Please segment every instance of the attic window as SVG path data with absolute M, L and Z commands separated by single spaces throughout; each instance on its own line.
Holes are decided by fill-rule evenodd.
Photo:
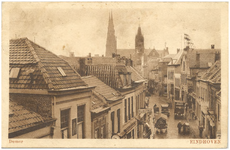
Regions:
M 12 79 L 17 79 L 19 74 L 20 68 L 12 68 L 10 72 L 9 78 L 10 77 Z
M 58 70 L 63 77 L 67 76 L 66 75 L 64 71 L 61 67 L 57 67 Z

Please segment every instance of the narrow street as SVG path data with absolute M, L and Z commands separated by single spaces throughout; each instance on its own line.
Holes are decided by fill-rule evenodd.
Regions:
M 190 138 L 194 138 L 194 136 L 192 132 L 190 132 L 190 134 L 185 135 L 182 133 L 179 134 L 178 131 L 177 125 L 180 120 L 182 123 L 182 124 L 186 122 L 186 119 L 183 120 L 177 119 L 175 121 L 174 116 L 174 108 L 172 107 L 173 108 L 169 108 L 170 116 L 168 118 L 167 122 L 168 124 L 167 133 L 160 133 L 156 134 L 156 133 L 153 122 L 154 114 L 153 112 L 150 119 L 150 124 L 152 131 L 152 133 L 151 138 L 158 139 L 181 139 Z M 159 113 L 161 113 L 161 107 L 160 109 L 161 104 L 167 104 L 167 99 L 166 97 L 162 97 L 155 95 L 151 95 L 151 96 L 149 100 L 149 108 L 152 108 L 153 111 L 153 106 L 156 104 L 159 108 Z

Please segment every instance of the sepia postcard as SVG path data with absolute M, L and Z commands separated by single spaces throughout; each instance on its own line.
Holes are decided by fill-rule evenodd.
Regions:
M 228 142 L 228 21 L 228 2 L 222 2 L 70 2 L 2 2 L 2 9 L 2 147 L 7 148 L 146 148 L 227 148 Z

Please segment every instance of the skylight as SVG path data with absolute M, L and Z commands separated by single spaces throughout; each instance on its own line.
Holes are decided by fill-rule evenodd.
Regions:
M 58 70 L 63 77 L 67 76 L 66 75 L 64 71 L 61 67 L 57 67 Z
M 18 78 L 19 73 L 20 69 L 21 68 L 12 68 L 10 72 L 9 78 L 10 77 L 11 79 L 15 79 Z

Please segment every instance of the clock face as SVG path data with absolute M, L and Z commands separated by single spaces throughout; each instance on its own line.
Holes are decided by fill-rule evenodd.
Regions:
M 113 135 L 112 138 L 113 139 L 119 139 L 121 138 L 117 135 Z

